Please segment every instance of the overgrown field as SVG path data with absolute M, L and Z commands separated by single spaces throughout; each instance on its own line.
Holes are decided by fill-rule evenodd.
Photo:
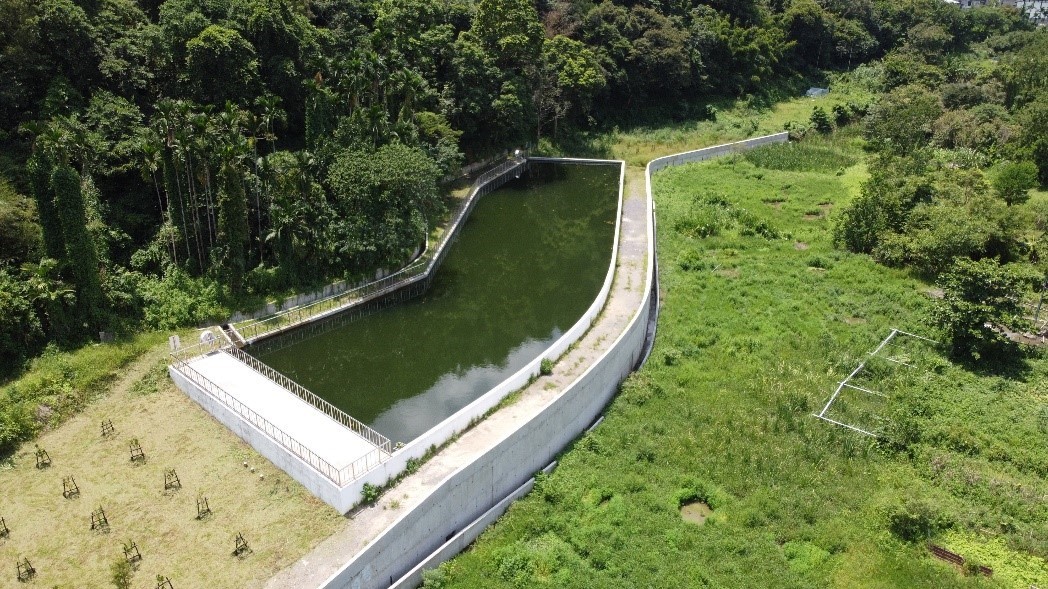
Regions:
M 832 416 L 884 434 L 881 442 L 813 418 L 837 386 L 894 327 L 933 338 L 931 285 L 857 255 L 834 249 L 830 235 L 835 212 L 855 194 L 863 176 L 861 140 L 847 132 L 833 139 L 783 147 L 662 171 L 654 178 L 663 302 L 655 351 L 645 367 L 627 380 L 600 427 L 577 441 L 551 475 L 540 477 L 534 492 L 520 502 L 469 551 L 428 577 L 427 587 L 1019 587 L 1048 586 L 1048 513 L 1045 505 L 1048 452 L 1042 443 L 1048 428 L 1048 361 L 1035 350 L 1008 366 L 958 367 L 933 345 L 901 340 L 889 354 L 912 367 L 874 359 L 857 384 L 888 394 L 887 400 L 846 390 Z M 930 557 L 924 543 L 929 539 L 995 571 L 992 579 L 972 575 Z M 678 513 L 682 503 L 703 500 L 714 510 L 703 526 L 684 521 Z
M 829 113 L 837 106 L 863 108 L 873 99 L 869 78 L 874 75 L 869 67 L 860 67 L 853 71 L 835 75 L 830 83 L 834 91 L 824 97 L 783 100 L 767 106 L 756 100 L 750 101 L 742 100 L 724 104 L 722 110 L 709 120 L 687 122 L 672 126 L 650 129 L 638 128 L 607 135 L 610 151 L 615 157 L 625 159 L 630 166 L 644 166 L 652 159 L 673 153 L 780 132 L 787 126 L 802 129 L 808 124 L 814 108 L 820 108 Z

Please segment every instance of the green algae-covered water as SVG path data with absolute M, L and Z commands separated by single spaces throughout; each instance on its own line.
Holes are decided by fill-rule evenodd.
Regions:
M 277 340 L 249 351 L 269 365 L 396 442 L 408 442 L 450 416 L 535 359 L 578 320 L 599 293 L 611 260 L 618 195 L 619 166 L 601 165 L 532 163 L 532 171 L 479 201 L 438 272 L 430 289 L 422 296 L 288 346 Z

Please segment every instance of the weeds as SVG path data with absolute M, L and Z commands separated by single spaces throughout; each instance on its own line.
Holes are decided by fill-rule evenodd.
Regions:
M 674 230 L 659 232 L 660 277 L 665 295 L 653 359 L 624 382 L 603 423 L 562 456 L 557 471 L 539 478 L 533 493 L 518 504 L 468 552 L 449 564 L 440 577 L 441 586 L 471 588 L 534 586 L 549 582 L 564 587 L 644 585 L 657 578 L 660 586 L 870 587 L 975 587 L 978 582 L 930 560 L 919 540 L 966 531 L 977 546 L 987 543 L 978 530 L 989 530 L 1004 547 L 1029 559 L 1048 554 L 1048 521 L 1040 513 L 1047 488 L 1042 428 L 1048 429 L 1039 384 L 1048 373 L 1048 358 L 1033 353 L 1026 373 L 1011 379 L 976 373 L 948 361 L 937 349 L 893 351 L 925 368 L 918 370 L 892 365 L 871 369 L 870 376 L 890 396 L 873 416 L 883 420 L 891 440 L 878 443 L 811 418 L 839 382 L 891 327 L 930 335 L 928 285 L 862 256 L 833 250 L 828 225 L 804 220 L 803 212 L 829 202 L 842 207 L 855 195 L 857 165 L 836 175 L 843 162 L 857 162 L 862 153 L 849 136 L 834 136 L 803 157 L 827 157 L 825 162 L 765 169 L 759 180 L 751 160 L 721 161 L 664 170 L 653 179 L 659 224 Z M 738 217 L 746 210 L 761 211 L 768 227 L 806 243 L 806 251 L 761 235 Z M 718 514 L 701 528 L 687 526 L 678 513 L 681 500 L 705 500 Z M 1037 559 L 1017 564 L 1027 585 L 1044 583 Z M 1003 557 L 973 552 L 971 558 L 996 569 Z M 709 263 L 731 264 L 730 271 L 703 272 Z M 598 504 L 587 498 L 609 496 Z
M 809 141 L 763 146 L 746 152 L 745 156 L 746 160 L 761 168 L 773 170 L 827 173 L 850 167 L 857 163 L 858 158 L 835 149 L 825 143 L 809 140 Z

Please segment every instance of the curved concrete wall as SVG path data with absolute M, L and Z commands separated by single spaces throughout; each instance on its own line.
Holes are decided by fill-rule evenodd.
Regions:
M 489 450 L 439 483 L 435 490 L 416 507 L 403 515 L 324 584 L 324 588 L 351 588 L 356 589 L 388 587 L 396 580 L 409 584 L 412 579 L 402 577 L 444 544 L 447 539 L 454 538 L 461 549 L 481 532 L 484 525 L 475 525 L 470 537 L 458 533 L 484 514 L 497 514 L 499 505 L 508 505 L 504 498 L 524 492 L 532 475 L 548 464 L 597 417 L 614 395 L 618 386 L 637 364 L 643 352 L 649 317 L 654 256 L 653 223 L 650 194 L 647 199 L 646 229 L 648 241 L 644 295 L 628 326 L 599 358 L 555 400 Z M 547 352 L 548 357 L 559 355 L 586 330 L 603 307 L 614 277 L 610 273 L 601 294 L 584 317 Z M 525 384 L 538 370 L 539 359 L 512 379 L 505 394 Z M 502 398 L 484 396 L 477 406 L 479 416 Z M 449 426 L 448 433 L 453 425 L 450 420 L 437 427 Z M 399 472 L 391 459 L 391 474 Z M 619 234 L 616 230 L 616 255 Z M 618 255 L 611 260 L 613 269 Z
M 440 446 L 483 416 L 511 393 L 527 385 L 530 380 L 540 374 L 541 363 L 544 358 L 555 359 L 561 355 L 586 332 L 603 309 L 609 295 L 615 274 L 621 225 L 625 163 L 621 161 L 541 158 L 540 161 L 620 165 L 619 198 L 612 254 L 605 280 L 596 298 L 579 320 L 544 352 L 511 376 L 491 389 L 486 393 L 397 451 L 385 462 L 342 490 L 343 495 L 339 504 L 347 506 L 341 511 L 346 511 L 361 500 L 364 483 L 381 486 L 396 476 L 406 468 L 408 460 L 421 457 L 433 446 Z
M 648 247 L 644 296 L 628 326 L 606 352 L 581 376 L 539 414 L 510 434 L 490 450 L 448 477 L 416 508 L 402 516 L 363 551 L 325 582 L 324 589 L 393 587 L 407 589 L 421 583 L 421 573 L 464 549 L 506 510 L 511 503 L 531 490 L 532 474 L 547 464 L 597 417 L 614 395 L 620 383 L 650 351 L 649 323 L 658 316 L 654 205 L 651 188 L 651 174 L 666 167 L 701 161 L 767 144 L 788 142 L 788 134 L 782 133 L 668 156 L 649 162 L 645 173 Z M 602 289 L 601 306 L 607 293 Z
M 650 178 L 651 174 L 667 167 L 703 161 L 769 144 L 786 143 L 789 137 L 787 132 L 754 138 L 671 155 L 655 159 L 648 163 L 647 168 L 648 188 L 650 197 Z

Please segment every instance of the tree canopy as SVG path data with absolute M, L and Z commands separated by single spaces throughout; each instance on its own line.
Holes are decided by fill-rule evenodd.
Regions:
M 48 282 L 47 291 L 69 293 L 33 308 L 46 339 L 74 344 L 100 329 L 130 329 L 193 313 L 167 313 L 158 283 L 205 293 L 196 281 L 214 285 L 227 302 L 404 264 L 442 211 L 439 182 L 454 175 L 462 162 L 526 144 L 549 145 L 588 129 L 711 114 L 711 104 L 724 98 L 771 96 L 805 77 L 883 57 L 884 86 L 898 89 L 875 108 L 868 123 L 871 135 L 904 151 L 934 135 L 953 147 L 992 151 L 1019 140 L 1014 160 L 1034 162 L 1043 181 L 1048 165 L 1043 128 L 1043 37 L 1007 8 L 965 13 L 938 0 L 745 0 L 653 1 L 405 0 L 0 0 L 0 184 L 8 194 L 0 200 L 1 262 L 8 276 Z M 968 105 L 960 110 L 929 97 L 930 85 L 945 81 L 946 56 L 975 42 L 1029 52 L 1002 52 L 1002 75 L 951 80 L 953 101 Z M 214 309 L 209 299 L 192 309 Z

